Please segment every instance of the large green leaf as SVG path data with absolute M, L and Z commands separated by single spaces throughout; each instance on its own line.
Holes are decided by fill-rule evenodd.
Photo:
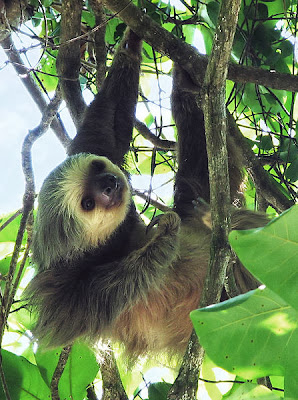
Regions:
M 86 394 L 86 388 L 94 379 L 98 372 L 99 367 L 94 354 L 86 345 L 79 343 L 75 343 L 72 348 L 69 358 L 59 383 L 59 392 L 60 398 L 64 399 L 82 400 Z M 35 355 L 37 365 L 45 381 L 49 386 L 60 355 L 61 349 L 47 351 L 43 351 L 39 349 Z
M 42 400 L 51 399 L 50 391 L 41 376 L 39 369 L 24 358 L 8 351 L 2 350 L 1 353 L 4 373 L 10 396 L 12 400 L 31 400 L 29 399 Z M 6 398 L 3 391 L 2 385 L 0 385 L 0 399 L 4 399 Z
M 237 231 L 232 231 L 229 238 L 231 244 L 241 261 L 250 272 L 269 288 L 276 293 L 298 312 L 298 292 L 297 288 L 298 282 L 298 271 L 297 267 L 298 253 L 298 205 L 295 205 L 280 216 L 272 221 L 265 227 L 257 230 Z
M 246 294 L 222 303 L 209 307 L 193 311 L 191 317 L 196 331 L 204 348 L 211 359 L 218 365 L 230 371 L 247 379 L 251 379 L 269 375 L 284 375 L 289 362 L 288 358 L 298 345 L 296 341 L 297 333 L 297 319 L 298 315 L 289 305 L 268 289 L 257 289 Z

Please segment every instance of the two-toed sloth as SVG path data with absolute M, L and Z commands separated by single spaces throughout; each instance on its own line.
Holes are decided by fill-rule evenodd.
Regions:
M 204 138 L 203 115 L 191 93 L 179 86 L 179 81 L 183 79 L 184 71 L 177 67 L 174 74 L 173 111 L 179 134 L 179 167 L 175 191 L 175 211 L 167 212 L 160 217 L 154 227 L 147 228 L 137 213 L 132 200 L 130 184 L 126 173 L 122 168 L 124 155 L 129 149 L 138 94 L 138 86 L 141 55 L 141 40 L 130 30 L 120 45 L 108 75 L 94 101 L 87 110 L 83 123 L 69 149 L 69 157 L 47 177 L 40 191 L 32 252 L 38 271 L 29 288 L 30 300 L 37 313 L 37 322 L 34 332 L 35 336 L 51 346 L 68 344 L 81 337 L 93 342 L 100 337 L 106 337 L 123 342 L 130 354 L 136 355 L 155 350 L 182 351 L 188 341 L 192 328 L 188 313 L 198 306 L 209 258 L 210 230 L 202 220 L 202 213 L 192 204 L 197 195 L 208 200 L 208 174 L 206 166 L 207 160 Z M 264 224 L 264 218 L 239 210 L 233 213 L 233 227 L 239 229 L 255 227 Z M 232 166 L 237 171 L 231 177 L 233 196 L 240 183 L 240 169 Z M 230 145 L 231 165 L 234 147 Z

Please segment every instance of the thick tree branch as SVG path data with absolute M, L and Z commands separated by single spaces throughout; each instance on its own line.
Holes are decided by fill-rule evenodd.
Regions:
M 178 375 L 175 381 L 168 394 L 167 399 L 170 400 L 195 400 L 197 391 L 199 371 L 203 360 L 203 355 L 204 354 L 200 353 L 201 347 L 198 341 L 197 334 L 193 331 L 190 338 Z
M 102 377 L 103 383 L 103 395 L 102 400 L 129 400 L 125 392 L 117 366 L 116 360 L 113 351 L 109 345 L 108 348 L 101 353 L 102 358 L 100 361 L 100 369 Z
M 231 257 L 231 251 L 228 240 L 230 225 L 230 195 L 227 144 L 226 136 L 227 132 L 226 121 L 225 88 L 228 65 L 238 18 L 241 0 L 222 0 L 217 28 L 214 38 L 212 51 L 207 68 L 204 83 L 205 94 L 203 104 L 210 186 L 210 198 L 212 221 L 212 231 L 209 266 L 201 299 L 201 307 L 219 302 L 227 270 Z M 193 332 L 177 378 L 169 393 L 168 399 L 196 399 L 198 376 L 204 352 L 200 346 L 194 332 Z
M 47 102 L 44 97 L 38 85 L 32 77 L 28 72 L 18 51 L 15 47 L 11 37 L 10 35 L 0 42 L 10 62 L 13 66 L 22 82 L 26 88 L 42 114 L 44 112 L 47 106 Z M 60 119 L 56 116 L 55 116 L 50 126 L 53 130 L 58 139 L 66 149 L 69 146 L 70 139 Z
M 80 40 L 78 38 L 81 32 L 81 22 L 82 0 L 65 0 L 62 2 L 61 25 L 61 42 L 57 59 L 57 70 L 60 77 L 60 83 L 64 100 L 65 100 L 76 127 L 80 125 L 86 105 L 83 98 L 79 81 L 80 61 Z
M 116 13 L 135 33 L 151 45 L 154 49 L 167 56 L 171 59 L 176 62 L 187 71 L 194 82 L 198 84 L 203 83 L 206 68 L 208 61 L 208 57 L 199 54 L 193 47 L 179 39 L 156 23 L 140 9 L 133 4 L 130 0 L 104 0 L 104 4 L 112 11 Z M 275 89 L 286 90 L 292 92 L 298 92 L 298 76 L 288 74 L 284 74 L 252 67 L 246 67 L 229 63 L 228 79 L 240 83 L 253 83 L 266 86 Z
M 212 234 L 209 267 L 201 301 L 201 306 L 206 306 L 219 301 L 226 274 L 226 270 L 231 257 L 231 252 L 228 239 L 230 227 L 230 200 L 229 169 L 228 165 L 226 112 L 225 99 L 226 79 L 229 61 L 240 8 L 241 0 L 222 0 L 216 32 L 214 38 L 213 46 L 204 81 L 205 91 L 205 96 L 203 104 L 208 162 L 210 189 L 210 205 L 212 220 Z
M 32 14 L 33 7 L 29 5 L 27 0 L 0 0 L 0 41 L 8 36 L 11 32 L 13 28 L 16 28 L 29 18 Z

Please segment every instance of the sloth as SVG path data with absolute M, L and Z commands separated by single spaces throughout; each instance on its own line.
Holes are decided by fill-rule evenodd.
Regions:
M 33 260 L 38 270 L 27 291 L 30 303 L 36 313 L 37 320 L 33 333 L 45 346 L 55 347 L 72 343 L 76 339 L 87 340 L 92 343 L 101 338 L 108 338 L 123 343 L 128 353 L 136 356 L 152 351 L 183 352 L 192 330 L 189 312 L 198 307 L 208 263 L 211 231 L 205 217 L 209 214 L 196 200 L 198 196 L 205 200 L 209 199 L 208 175 L 202 111 L 193 94 L 183 87 L 183 82 L 190 78 L 180 67 L 175 66 L 172 100 L 173 114 L 177 125 L 179 146 L 178 160 L 179 168 L 176 180 L 173 210 L 162 214 L 146 226 L 137 212 L 132 199 L 132 192 L 128 174 L 123 167 L 132 136 L 135 109 L 138 96 L 138 87 L 141 56 L 141 39 L 129 29 L 115 54 L 111 69 L 93 102 L 88 108 L 81 126 L 69 149 L 69 157 L 45 179 L 39 195 L 32 250 Z M 232 217 L 233 228 L 240 229 L 265 225 L 264 217 L 252 212 L 234 209 Z M 231 166 L 232 195 L 236 197 L 241 181 L 241 170 L 237 163 L 239 158 L 232 143 L 229 147 Z

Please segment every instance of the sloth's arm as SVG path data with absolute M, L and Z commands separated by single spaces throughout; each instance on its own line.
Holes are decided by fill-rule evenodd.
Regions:
M 130 30 L 128 30 L 115 55 L 108 74 L 94 100 L 87 109 L 81 126 L 71 144 L 68 153 L 70 155 L 83 152 L 106 156 L 113 162 L 118 165 L 122 165 L 124 156 L 129 149 L 129 145 L 131 140 L 138 94 L 139 77 L 141 57 L 141 39 Z

